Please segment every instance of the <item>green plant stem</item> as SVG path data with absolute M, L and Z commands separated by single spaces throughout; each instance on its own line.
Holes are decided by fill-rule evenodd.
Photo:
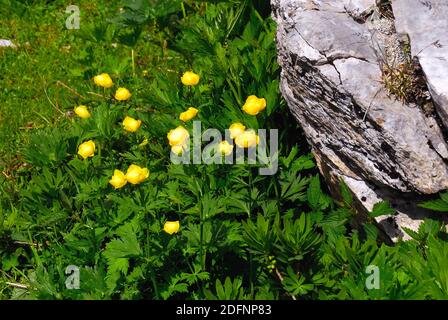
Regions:
M 157 284 L 153 275 L 151 275 L 151 280 L 154 288 L 156 301 L 157 300 L 161 299 L 160 298 Z
M 253 257 L 251 252 L 249 252 L 249 276 L 251 292 L 251 294 L 252 296 L 254 291 L 253 274 Z M 252 175 L 252 171 L 253 170 L 249 169 L 249 190 L 250 194 L 249 211 L 249 215 L 248 219 L 250 219 L 252 211 L 252 192 L 253 182 Z
M 238 105 L 242 105 L 242 100 L 241 102 L 240 96 L 232 82 L 228 79 L 230 78 L 226 78 L 226 81 L 230 87 L 231 90 L 238 104 Z
M 183 1 L 181 2 L 181 6 L 183 17 L 184 18 L 186 18 L 187 15 L 186 14 L 185 6 Z
M 0 206 L 0 232 L 2 231 L 5 218 L 4 220 L 4 217 L 3 210 L 1 204 Z
M 135 68 L 135 59 L 134 55 L 135 57 L 134 49 L 131 50 L 132 63 L 133 77 L 137 76 L 136 75 Z
M 254 275 L 253 268 L 253 257 L 251 252 L 249 252 L 249 276 L 250 284 L 251 298 L 254 299 L 254 283 L 253 279 Z
M 200 227 L 200 259 L 201 267 L 202 271 L 205 271 L 205 256 L 203 242 L 203 237 L 204 229 L 203 225 L 204 221 L 203 213 L 202 202 L 203 193 L 200 185 L 196 179 L 196 183 L 198 187 L 198 194 L 199 211 Z M 197 169 L 197 173 L 201 174 L 202 173 L 198 170 Z
M 201 199 L 197 199 L 199 200 L 200 219 L 200 255 L 201 267 L 202 271 L 205 271 L 205 257 L 203 245 L 203 235 L 204 231 L 203 220 L 203 213 Z

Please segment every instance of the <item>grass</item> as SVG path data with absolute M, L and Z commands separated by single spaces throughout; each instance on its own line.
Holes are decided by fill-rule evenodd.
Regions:
M 132 19 L 113 20 L 120 8 L 109 1 L 77 1 L 81 14 L 81 30 L 66 30 L 65 1 L 26 1 L 0 0 L 0 36 L 16 42 L 18 49 L 5 48 L 0 50 L 0 169 L 4 180 L 0 182 L 0 299 L 368 299 L 404 299 L 447 298 L 448 261 L 445 225 L 428 219 L 417 232 L 409 231 L 414 240 L 391 247 L 381 242 L 375 225 L 369 222 L 355 226 L 356 213 L 351 192 L 342 185 L 343 202 L 335 202 L 322 190 L 319 176 L 297 124 L 288 113 L 279 91 L 279 67 L 276 63 L 275 26 L 268 16 L 267 1 L 258 0 L 200 1 L 149 0 L 149 10 L 133 12 Z M 179 114 L 191 105 L 200 108 L 198 116 L 204 127 L 222 130 L 238 120 L 250 128 L 279 128 L 279 172 L 273 176 L 260 176 L 252 165 L 173 165 L 170 160 L 166 133 L 180 124 L 191 130 L 192 124 L 179 121 Z M 117 191 L 108 184 L 115 169 L 126 170 L 133 163 L 150 169 L 150 176 L 139 185 L 127 185 Z M 255 93 L 266 98 L 267 108 L 258 117 L 244 114 L 240 106 L 248 96 Z M 80 266 L 82 283 L 79 291 L 67 288 L 65 271 L 68 265 Z M 373 291 L 366 287 L 366 269 L 372 265 L 381 270 L 381 288 Z M 82 160 L 77 154 L 79 144 L 92 139 L 98 148 L 92 158 Z M 180 75 L 187 70 L 193 70 L 202 76 L 199 85 L 187 88 L 180 83 Z M 104 90 L 93 85 L 92 77 L 103 72 L 112 75 L 115 87 Z M 133 134 L 124 131 L 120 121 L 129 115 L 143 121 L 142 127 Z M 130 89 L 133 95 L 128 101 L 118 102 L 110 96 L 119 85 Z M 74 118 L 73 106 L 86 104 L 92 112 L 91 119 Z M 446 211 L 448 197 L 445 193 L 438 201 L 424 204 L 429 210 Z M 181 227 L 177 234 L 165 234 L 163 227 L 167 221 L 179 221 Z M 370 217 L 394 213 L 387 203 L 379 203 Z M 140 19 L 147 14 L 152 15 L 151 19 Z M 172 3 L 179 4 L 172 12 Z M 155 2 L 158 10 L 151 12 Z
M 65 12 L 66 1 L 34 1 L 29 4 L 0 4 L 0 34 L 2 38 L 9 39 L 18 45 L 17 49 L 7 48 L 0 48 L 0 98 L 2 102 L 0 106 L 0 169 L 8 171 L 22 161 L 20 154 L 21 148 L 28 140 L 29 133 L 35 129 L 56 124 L 79 102 L 75 91 L 85 91 L 86 82 L 76 80 L 85 78 L 88 72 L 83 66 L 84 59 L 92 59 L 92 65 L 99 66 L 105 63 L 105 51 L 118 57 L 125 57 L 129 55 L 129 49 L 124 46 L 111 47 L 106 43 L 92 45 L 92 41 L 85 39 L 88 30 L 96 23 L 105 19 L 117 10 L 117 6 L 107 1 L 90 1 L 83 0 L 77 1 L 81 14 L 81 30 L 69 30 L 65 28 L 65 21 L 68 16 Z M 132 67 L 129 63 L 122 71 L 126 71 Z

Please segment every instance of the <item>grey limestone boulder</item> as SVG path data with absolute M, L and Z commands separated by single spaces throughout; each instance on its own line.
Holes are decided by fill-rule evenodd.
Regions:
M 292 113 L 301 125 L 312 148 L 321 171 L 335 191 L 340 179 L 344 180 L 356 197 L 362 209 L 371 210 L 376 202 L 389 199 L 399 214 L 393 217 L 378 217 L 378 221 L 393 240 L 407 236 L 402 229 L 403 225 L 415 230 L 422 218 L 434 215 L 416 206 L 426 196 L 448 189 L 448 146 L 447 142 L 448 120 L 448 4 L 445 0 L 393 0 L 392 5 L 387 1 L 361 0 L 271 0 L 273 16 L 278 25 L 277 34 L 278 60 L 281 67 L 281 91 Z M 389 87 L 408 82 L 400 81 L 404 66 L 412 67 L 412 72 L 403 76 L 408 77 L 419 98 L 411 99 L 401 97 Z M 398 79 L 399 84 L 387 80 L 390 74 Z M 435 218 L 446 219 L 444 215 L 438 214 Z

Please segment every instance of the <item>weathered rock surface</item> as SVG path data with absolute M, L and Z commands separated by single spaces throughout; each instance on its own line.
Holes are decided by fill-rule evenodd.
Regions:
M 272 0 L 273 15 L 278 25 L 277 35 L 278 59 L 282 68 L 281 90 L 293 114 L 300 123 L 314 151 L 319 166 L 328 183 L 336 185 L 342 178 L 351 189 L 365 209 L 371 210 L 375 203 L 384 199 L 393 199 L 393 204 L 399 213 L 395 218 L 381 217 L 377 220 L 392 238 L 405 236 L 399 227 L 405 226 L 415 229 L 420 219 L 430 214 L 416 207 L 417 202 L 424 196 L 448 189 L 448 146 L 442 123 L 448 123 L 446 96 L 448 76 L 447 60 L 436 62 L 444 59 L 443 52 L 448 49 L 447 33 L 438 37 L 435 31 L 429 42 L 439 43 L 431 50 L 420 50 L 427 45 L 420 32 L 424 28 L 415 6 L 412 21 L 419 20 L 421 25 L 412 26 L 407 17 L 394 22 L 392 12 L 385 14 L 383 4 L 376 4 L 374 0 Z M 427 62 L 421 65 L 428 79 L 429 90 L 439 112 L 430 112 L 416 103 L 405 103 L 390 95 L 382 80 L 382 68 L 383 64 L 398 65 L 406 60 L 402 36 L 396 32 L 395 23 L 403 25 L 403 32 L 409 32 L 412 53 Z M 446 10 L 447 6 L 443 0 L 394 0 L 394 9 L 400 7 L 404 16 L 407 2 L 424 2 Z M 448 21 L 445 16 L 432 15 L 427 21 L 428 27 L 440 23 L 434 20 L 441 19 L 440 28 Z M 412 46 L 414 41 L 418 42 L 417 49 Z
M 395 17 L 395 21 L 397 32 L 408 34 L 412 45 L 412 54 L 418 57 L 419 60 L 428 81 L 429 88 L 440 116 L 444 120 L 444 124 L 448 129 L 448 78 L 447 74 L 448 68 L 448 1 L 444 0 L 434 0 L 430 1 L 416 0 L 394 0 L 392 4 Z

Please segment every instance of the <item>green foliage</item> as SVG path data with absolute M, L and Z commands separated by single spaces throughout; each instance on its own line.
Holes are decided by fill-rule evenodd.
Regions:
M 54 61 L 55 82 L 63 80 L 76 88 L 63 96 L 49 121 L 43 114 L 44 128 L 31 131 L 18 155 L 28 165 L 9 171 L 11 178 L 0 183 L 0 298 L 12 299 L 320 299 L 446 299 L 448 295 L 448 251 L 445 225 L 432 220 L 425 221 L 418 231 L 405 230 L 413 239 L 390 247 L 378 240 L 378 231 L 373 223 L 357 224 L 353 196 L 347 186 L 341 181 L 342 202 L 333 201 L 322 184 L 313 159 L 299 129 L 289 117 L 279 91 L 279 67 L 276 62 L 275 25 L 268 15 L 266 1 L 165 1 L 123 1 L 123 12 L 107 11 L 109 2 L 102 3 L 98 19 L 86 19 L 85 29 L 61 35 L 77 45 L 68 67 Z M 183 124 L 177 116 L 189 106 L 197 106 L 203 127 L 226 129 L 232 122 L 241 121 L 249 128 L 279 129 L 279 171 L 273 176 L 259 176 L 257 165 L 175 165 L 170 162 L 166 133 L 180 124 L 191 130 L 191 123 Z M 125 171 L 132 163 L 149 168 L 150 176 L 145 182 L 115 190 L 107 183 L 116 168 Z M 131 89 L 132 99 L 119 104 L 111 98 L 112 92 L 94 87 L 90 77 L 101 72 L 109 72 L 117 85 Z M 267 109 L 256 117 L 244 114 L 240 108 L 251 93 L 267 99 Z M 70 264 L 80 268 L 80 289 L 67 289 L 65 270 Z M 10 1 L 2 0 L 16 18 L 29 19 L 35 14 L 31 5 L 12 6 Z M 76 154 L 79 144 L 92 138 L 98 147 L 93 157 L 83 160 Z M 202 76 L 199 85 L 190 89 L 180 84 L 180 75 L 187 70 L 193 70 Z M 121 123 L 126 115 L 142 120 L 142 127 L 135 133 L 124 132 Z M 78 104 L 87 104 L 93 116 L 88 119 L 77 119 L 68 111 Z M 380 271 L 379 288 L 370 289 L 365 285 L 372 265 Z M 442 194 L 441 199 L 421 204 L 426 208 L 446 212 L 447 194 Z M 370 218 L 395 213 L 387 202 L 375 204 Z M 165 221 L 180 221 L 180 232 L 171 235 L 162 231 Z M 60 91 L 43 87 L 45 107 Z M 13 75 L 12 56 L 6 55 L 7 76 Z M 26 285 L 27 290 L 9 286 L 11 282 Z M 46 7 L 37 7 L 40 15 Z M 21 51 L 17 59 L 25 59 Z
M 440 212 L 448 212 L 448 192 L 446 192 L 440 194 L 440 199 L 423 202 L 423 203 L 419 205 L 423 208 L 424 208 Z
M 389 206 L 391 205 L 386 201 L 382 201 L 375 204 L 372 211 L 370 212 L 370 216 L 373 218 L 384 215 L 390 215 L 395 213 L 395 210 Z
M 223 285 L 219 279 L 216 280 L 215 291 L 216 289 L 216 295 L 209 290 L 205 291 L 205 297 L 210 300 L 243 300 L 246 298 L 244 294 L 244 290 L 242 287 L 242 279 L 235 279 L 232 281 L 228 276 L 225 281 Z

